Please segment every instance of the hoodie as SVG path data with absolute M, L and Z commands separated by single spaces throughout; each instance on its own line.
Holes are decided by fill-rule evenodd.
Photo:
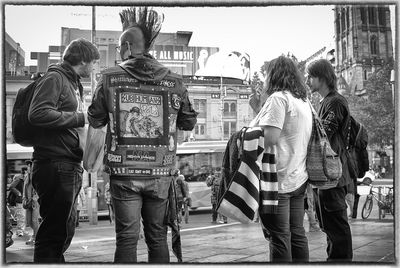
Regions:
M 31 124 L 41 127 L 43 131 L 34 147 L 33 159 L 38 160 L 66 160 L 76 162 L 82 162 L 85 134 L 84 127 L 85 123 L 82 99 L 83 88 L 80 82 L 80 77 L 66 61 L 60 64 L 50 65 L 46 73 L 36 86 L 30 107 L 28 117 Z

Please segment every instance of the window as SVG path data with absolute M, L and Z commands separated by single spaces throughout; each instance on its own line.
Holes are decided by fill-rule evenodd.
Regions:
M 365 26 L 366 22 L 366 15 L 365 11 L 366 12 L 365 8 L 361 7 L 360 10 L 361 20 L 362 24 L 364 24 Z
M 234 133 L 236 132 L 236 122 L 224 122 L 223 128 L 224 138 L 227 139 Z
M 205 124 L 196 124 L 195 129 L 195 135 L 205 135 Z
M 367 70 L 364 70 L 364 80 L 367 80 Z
M 230 111 L 232 112 L 236 112 L 236 104 L 235 103 L 231 103 L 230 106 Z
M 377 55 L 378 53 L 377 54 L 378 50 L 377 45 L 377 40 L 376 36 L 372 36 L 370 42 L 370 47 L 372 56 L 373 55 Z
M 379 24 L 381 26 L 386 26 L 386 12 L 384 8 L 380 7 L 381 8 L 378 8 Z
M 336 36 L 340 36 L 340 21 L 338 18 L 336 21 Z
M 349 29 L 350 25 L 349 20 L 349 8 L 346 8 L 346 29 Z
M 346 27 L 345 26 L 345 9 L 343 8 L 341 12 L 341 28 L 342 32 L 344 31 Z
M 369 7 L 368 10 L 369 24 L 376 24 L 375 8 L 371 7 Z
M 347 55 L 346 51 L 347 47 L 346 48 L 346 43 L 347 42 L 343 41 L 342 46 L 342 61 L 343 63 L 346 59 Z
M 226 101 L 224 104 L 224 108 L 223 115 L 226 117 L 236 117 L 237 115 L 236 110 L 237 106 L 236 101 Z
M 200 118 L 205 118 L 206 116 L 206 100 L 204 99 L 194 99 L 193 102 L 193 106 L 195 111 L 199 113 L 198 116 Z

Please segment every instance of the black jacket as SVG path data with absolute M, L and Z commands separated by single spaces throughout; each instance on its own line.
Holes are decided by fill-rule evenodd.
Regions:
M 29 111 L 29 120 L 33 125 L 42 127 L 44 130 L 34 148 L 33 158 L 39 160 L 54 159 L 63 160 L 67 160 L 75 162 L 81 162 L 83 155 L 83 148 L 86 137 L 83 128 L 85 124 L 84 115 L 82 109 L 82 99 L 78 96 L 82 96 L 83 88 L 80 82 L 80 78 L 68 63 L 65 62 L 60 64 L 50 65 L 47 72 L 37 85 L 32 100 Z
M 347 158 L 345 154 L 346 147 L 346 143 L 345 139 L 347 131 L 347 125 L 350 119 L 350 114 L 347 101 L 344 97 L 337 92 L 333 91 L 328 94 L 321 102 L 321 105 L 318 114 L 322 122 L 325 132 L 326 132 L 332 148 L 335 152 L 339 154 L 342 164 L 342 176 L 339 181 L 338 187 L 348 185 L 351 181 L 351 180 L 347 166 Z

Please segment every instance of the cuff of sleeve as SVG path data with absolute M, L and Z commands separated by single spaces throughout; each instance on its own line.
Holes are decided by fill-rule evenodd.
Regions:
M 78 127 L 84 127 L 85 125 L 85 120 L 84 113 L 78 113 Z

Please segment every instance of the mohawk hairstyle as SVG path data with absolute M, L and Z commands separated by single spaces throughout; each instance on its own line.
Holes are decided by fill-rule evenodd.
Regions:
M 161 29 L 162 24 L 164 20 L 164 15 L 162 14 L 160 15 L 155 11 L 146 7 L 140 7 L 138 8 L 132 7 L 121 11 L 119 15 L 121 19 L 123 31 L 124 31 L 132 27 L 138 27 L 142 30 L 145 40 L 145 49 L 149 50 L 152 46 Z

